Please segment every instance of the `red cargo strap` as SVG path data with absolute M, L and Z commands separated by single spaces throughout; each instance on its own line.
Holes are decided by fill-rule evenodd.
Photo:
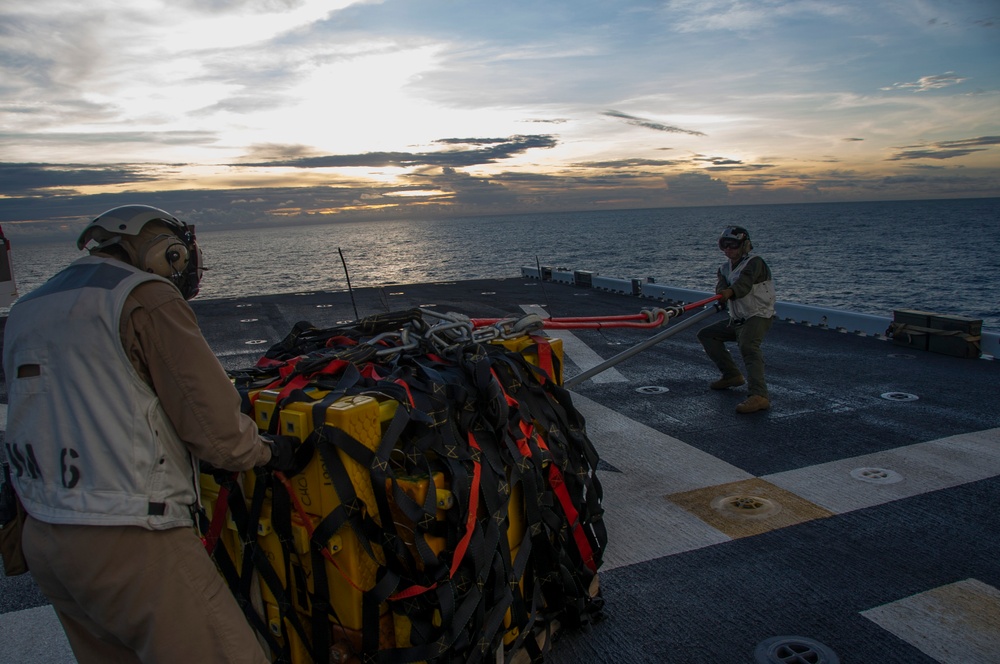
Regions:
M 552 359 L 552 354 L 551 343 L 547 337 L 535 335 L 529 335 L 532 340 L 537 344 L 538 351 L 539 367 L 545 372 L 545 379 L 554 380 L 554 369 Z M 544 384 L 544 378 L 541 382 Z
M 464 534 L 455 548 L 449 576 L 453 579 L 466 553 L 474 531 L 478 508 L 481 471 L 481 462 L 473 460 L 473 476 L 469 500 L 468 515 Z M 412 586 L 389 597 L 393 601 L 404 599 L 415 596 L 436 588 L 438 584 L 436 583 L 430 586 Z M 471 432 L 468 432 L 469 445 L 477 451 L 482 450 Z
M 579 552 L 584 563 L 591 571 L 596 573 L 597 568 L 593 555 L 593 551 L 579 518 L 579 514 L 567 489 L 562 473 L 554 463 L 550 462 L 548 468 L 549 483 L 563 510 L 567 522 L 573 530 L 573 534 Z M 541 450 L 548 450 L 547 445 L 542 437 L 535 434 L 533 426 L 522 422 L 520 428 L 534 438 Z
M 226 513 L 228 512 L 228 500 L 229 490 L 226 486 L 221 486 L 215 503 L 213 507 L 213 512 L 209 528 L 206 534 L 201 538 L 202 542 L 210 556 L 213 554 L 218 542 L 225 520 Z
M 549 463 L 549 482 L 561 505 L 567 520 L 573 530 L 573 534 L 579 551 L 584 563 L 591 571 L 596 573 L 597 568 L 593 556 L 593 552 L 589 541 L 579 519 L 579 515 L 570 496 L 561 472 L 554 464 Z

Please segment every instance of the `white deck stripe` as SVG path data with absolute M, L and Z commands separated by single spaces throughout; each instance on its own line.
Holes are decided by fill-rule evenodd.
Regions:
M 604 494 L 605 522 L 608 532 L 608 542 L 602 569 L 611 569 L 728 541 L 729 537 L 681 507 L 664 498 L 667 494 L 748 479 L 752 475 L 681 441 L 642 424 L 575 392 L 572 397 L 574 405 L 585 417 L 588 434 L 598 448 L 601 459 L 622 472 L 604 472 L 600 474 Z
M 761 478 L 833 512 L 840 514 L 1000 475 L 1000 427 L 945 438 L 765 476 Z M 850 472 L 860 468 L 875 468 L 892 471 L 902 476 L 902 481 L 891 483 L 866 482 L 853 478 Z
M 1000 590 L 974 579 L 967 579 L 907 597 L 863 612 L 862 615 L 942 664 L 996 664 L 1000 650 Z
M 622 473 L 603 472 L 600 476 L 604 491 L 605 522 L 610 535 L 603 569 L 611 569 L 716 544 L 730 538 L 666 499 L 666 495 L 749 479 L 754 476 L 681 441 L 660 432 L 574 392 L 573 403 L 586 419 L 588 432 L 602 459 Z M 812 466 L 761 477 L 766 480 L 834 513 L 839 514 L 1000 475 L 1000 428 L 964 434 L 872 454 Z M 901 473 L 903 480 L 892 484 L 877 484 L 853 478 L 850 471 L 864 467 L 877 467 Z
M 564 354 L 571 359 L 583 372 L 602 363 L 606 360 L 600 356 L 571 332 L 567 330 L 546 330 L 545 334 L 553 338 L 558 338 L 562 340 Z M 627 378 L 616 369 L 612 367 L 589 379 L 595 383 L 627 382 Z M 545 319 L 550 318 L 548 312 L 539 305 L 521 305 L 522 310 L 530 314 L 536 314 Z

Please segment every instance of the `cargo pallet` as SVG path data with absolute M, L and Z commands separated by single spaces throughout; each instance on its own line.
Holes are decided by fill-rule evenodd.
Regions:
M 203 538 L 274 662 L 519 662 L 541 661 L 559 627 L 598 620 L 602 604 L 597 573 L 606 538 L 601 517 L 597 456 L 561 384 L 562 348 L 559 340 L 529 335 L 470 346 L 458 360 L 422 357 L 390 382 L 372 362 L 353 363 L 334 357 L 306 381 L 283 378 L 268 387 L 244 390 L 259 430 L 294 437 L 301 441 L 299 471 L 288 476 L 257 470 L 239 477 L 216 472 L 202 474 Z M 367 374 L 353 389 L 338 389 L 353 374 Z M 428 383 L 427 377 L 443 377 L 444 383 Z

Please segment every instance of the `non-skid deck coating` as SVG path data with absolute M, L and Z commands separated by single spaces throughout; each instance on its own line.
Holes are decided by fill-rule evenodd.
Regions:
M 733 412 L 746 388 L 714 392 L 706 387 L 717 375 L 690 329 L 574 388 L 574 402 L 587 418 L 587 431 L 600 452 L 609 543 L 600 579 L 606 603 L 605 620 L 585 631 L 561 631 L 548 660 L 558 664 L 652 662 L 732 664 L 762 661 L 762 642 L 784 636 L 793 648 L 816 647 L 801 661 L 970 664 L 1000 661 L 1000 361 L 956 359 L 898 347 L 884 340 L 779 321 L 764 343 L 772 410 L 747 416 Z M 531 311 L 566 316 L 633 313 L 657 303 L 633 297 L 518 278 L 364 289 L 353 293 L 359 316 L 426 305 L 479 318 Z M 356 318 L 349 293 L 335 292 L 193 302 L 206 335 L 227 368 L 246 367 L 301 319 L 323 326 Z M 28 577 L 0 578 L 0 662 L 73 662 L 53 614 Z M 567 378 L 653 334 L 649 330 L 553 331 L 565 340 Z

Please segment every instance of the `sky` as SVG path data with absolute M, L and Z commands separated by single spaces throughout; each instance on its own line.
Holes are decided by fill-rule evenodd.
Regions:
M 995 0 L 388 0 L 31 0 L 0 0 L 0 222 L 8 236 L 41 237 L 79 231 L 81 223 L 114 206 L 132 203 L 152 204 L 204 227 L 715 205 L 991 197 L 1000 196 L 1000 4 Z

